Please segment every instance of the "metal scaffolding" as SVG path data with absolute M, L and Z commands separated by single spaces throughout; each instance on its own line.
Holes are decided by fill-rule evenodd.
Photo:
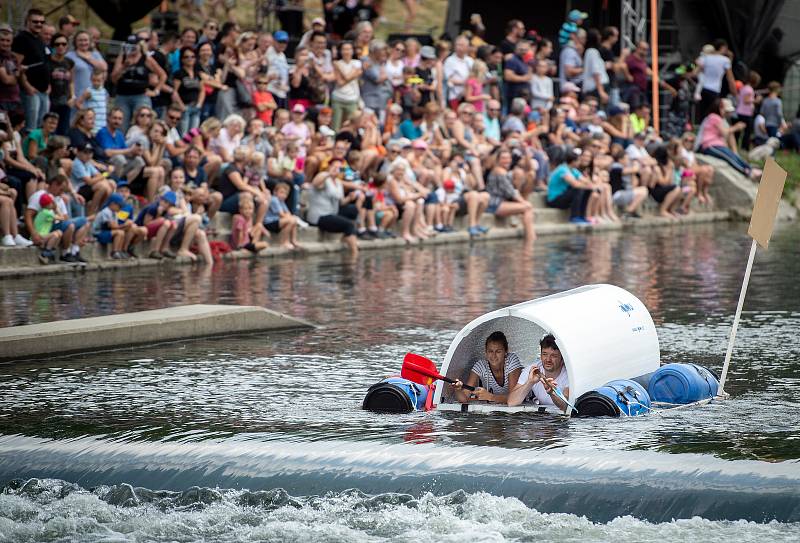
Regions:
M 631 51 L 635 49 L 638 42 L 646 39 L 647 11 L 647 4 L 646 0 L 621 0 L 620 44 L 622 48 L 626 48 Z

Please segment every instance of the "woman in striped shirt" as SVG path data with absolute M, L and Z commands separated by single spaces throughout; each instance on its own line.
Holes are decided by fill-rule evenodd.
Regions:
M 509 391 L 516 387 L 522 368 L 521 362 L 517 354 L 508 351 L 508 342 L 505 335 L 499 331 L 495 331 L 488 336 L 485 343 L 485 359 L 478 360 L 472 368 L 466 384 L 477 388 L 471 394 L 467 394 L 462 388 L 462 382 L 458 379 L 454 386 L 457 400 L 461 402 L 476 401 L 486 401 L 494 403 L 507 403 Z

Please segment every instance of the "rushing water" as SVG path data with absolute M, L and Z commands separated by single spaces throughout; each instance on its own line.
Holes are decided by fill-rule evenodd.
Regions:
M 719 370 L 750 244 L 741 225 L 720 225 L 541 239 L 532 253 L 521 253 L 515 241 L 363 253 L 356 263 L 331 255 L 294 260 L 227 263 L 209 273 L 186 267 L 114 271 L 2 281 L 0 288 L 0 325 L 14 325 L 195 303 L 260 304 L 321 324 L 311 331 L 174 343 L 0 366 L 0 541 L 240 541 L 505 540 L 536 541 L 699 541 L 719 539 L 793 541 L 800 539 L 800 287 L 800 234 L 794 224 L 783 228 L 756 261 L 727 387 L 732 397 L 726 402 L 631 419 L 566 420 L 544 416 L 439 414 L 377 415 L 360 410 L 367 386 L 398 369 L 404 353 L 413 350 L 440 361 L 459 327 L 486 311 L 588 283 L 609 282 L 630 290 L 648 306 L 658 327 L 663 360 L 696 362 Z

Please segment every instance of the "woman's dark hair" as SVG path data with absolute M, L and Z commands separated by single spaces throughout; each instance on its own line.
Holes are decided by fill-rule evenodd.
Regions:
M 659 145 L 652 153 L 653 158 L 655 159 L 660 166 L 666 166 L 669 160 L 669 155 L 667 145 Z
M 507 339 L 504 333 L 500 331 L 495 331 L 488 336 L 485 343 L 486 348 L 490 342 L 498 343 L 502 344 L 505 351 L 508 351 L 509 348 Z
M 710 104 L 709 109 L 708 111 L 711 113 L 715 113 L 720 114 L 720 111 L 722 103 L 721 98 L 717 97 L 715 98 L 714 98 Z
M 179 60 L 182 61 L 184 60 L 184 56 L 186 52 L 190 52 L 194 55 L 196 55 L 196 51 L 195 47 L 187 46 L 183 46 L 185 47 L 181 47 L 179 55 Z
M 600 32 L 596 28 L 592 28 L 587 31 L 587 36 L 585 48 L 587 50 L 592 48 L 596 49 L 600 46 L 601 38 Z
M 560 350 L 553 335 L 551 334 L 547 334 L 541 339 L 540 344 L 540 349 L 548 348 L 556 350 L 560 352 Z

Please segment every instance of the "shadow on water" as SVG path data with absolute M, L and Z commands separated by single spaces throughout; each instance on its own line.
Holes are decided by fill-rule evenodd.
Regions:
M 418 250 L 365 252 L 355 264 L 331 255 L 293 260 L 224 263 L 210 273 L 191 268 L 113 271 L 4 281 L 0 294 L 0 325 L 13 325 L 199 303 L 262 305 L 316 322 L 321 328 L 297 334 L 265 334 L 150 346 L 0 366 L 0 481 L 16 477 L 52 477 L 89 485 L 126 483 L 181 491 L 191 486 L 286 488 L 294 496 L 358 487 L 370 492 L 428 490 L 438 493 L 486 490 L 518 498 L 545 511 L 574 511 L 597 519 L 624 512 L 656 520 L 665 511 L 732 519 L 772 492 L 787 499 L 783 505 L 767 500 L 777 517 L 763 516 L 761 507 L 740 518 L 797 520 L 798 491 L 784 493 L 784 471 L 800 474 L 799 383 L 800 368 L 800 282 L 800 233 L 790 228 L 777 233 L 768 253 L 758 253 L 727 388 L 733 399 L 722 404 L 627 420 L 564 420 L 539 416 L 438 414 L 376 415 L 359 410 L 368 385 L 397 371 L 405 351 L 416 351 L 440 361 L 457 331 L 468 321 L 486 311 L 588 283 L 611 282 L 631 291 L 649 307 L 658 328 L 663 360 L 699 363 L 719 370 L 749 246 L 741 226 L 724 224 L 648 231 L 545 238 L 528 254 L 519 252 L 516 241 L 435 247 Z M 631 487 L 631 478 L 651 490 L 661 484 L 674 489 L 669 506 L 638 493 L 603 501 L 600 496 L 615 484 Z M 334 470 L 351 454 L 379 455 L 399 447 L 393 464 L 378 463 L 352 472 Z M 728 510 L 716 509 L 698 487 L 697 476 L 708 486 L 748 494 Z M 572 459 L 576 471 L 550 478 L 554 465 L 532 465 L 513 477 L 518 465 L 541 457 Z M 460 475 L 440 473 L 434 480 L 418 466 L 441 455 L 455 457 Z M 110 454 L 148 457 L 142 472 L 115 470 L 104 463 Z M 294 457 L 294 450 L 345 450 L 332 467 L 318 457 Z M 226 476 L 254 461 L 275 473 L 264 478 Z M 730 481 L 742 465 L 753 474 L 754 493 Z M 637 470 L 655 462 L 665 475 L 649 486 Z M 175 446 L 169 478 L 162 477 L 164 447 Z M 534 480 L 562 500 L 549 501 L 528 486 Z M 202 468 L 203 447 L 212 447 L 218 464 Z M 717 478 L 699 468 L 688 475 L 680 470 L 687 461 L 705 465 Z M 615 457 L 616 475 L 598 474 L 599 467 Z M 231 460 L 225 454 L 245 446 L 247 452 Z M 49 457 L 34 454 L 48 443 Z M 481 454 L 478 474 L 472 454 Z M 683 477 L 670 482 L 672 470 Z

